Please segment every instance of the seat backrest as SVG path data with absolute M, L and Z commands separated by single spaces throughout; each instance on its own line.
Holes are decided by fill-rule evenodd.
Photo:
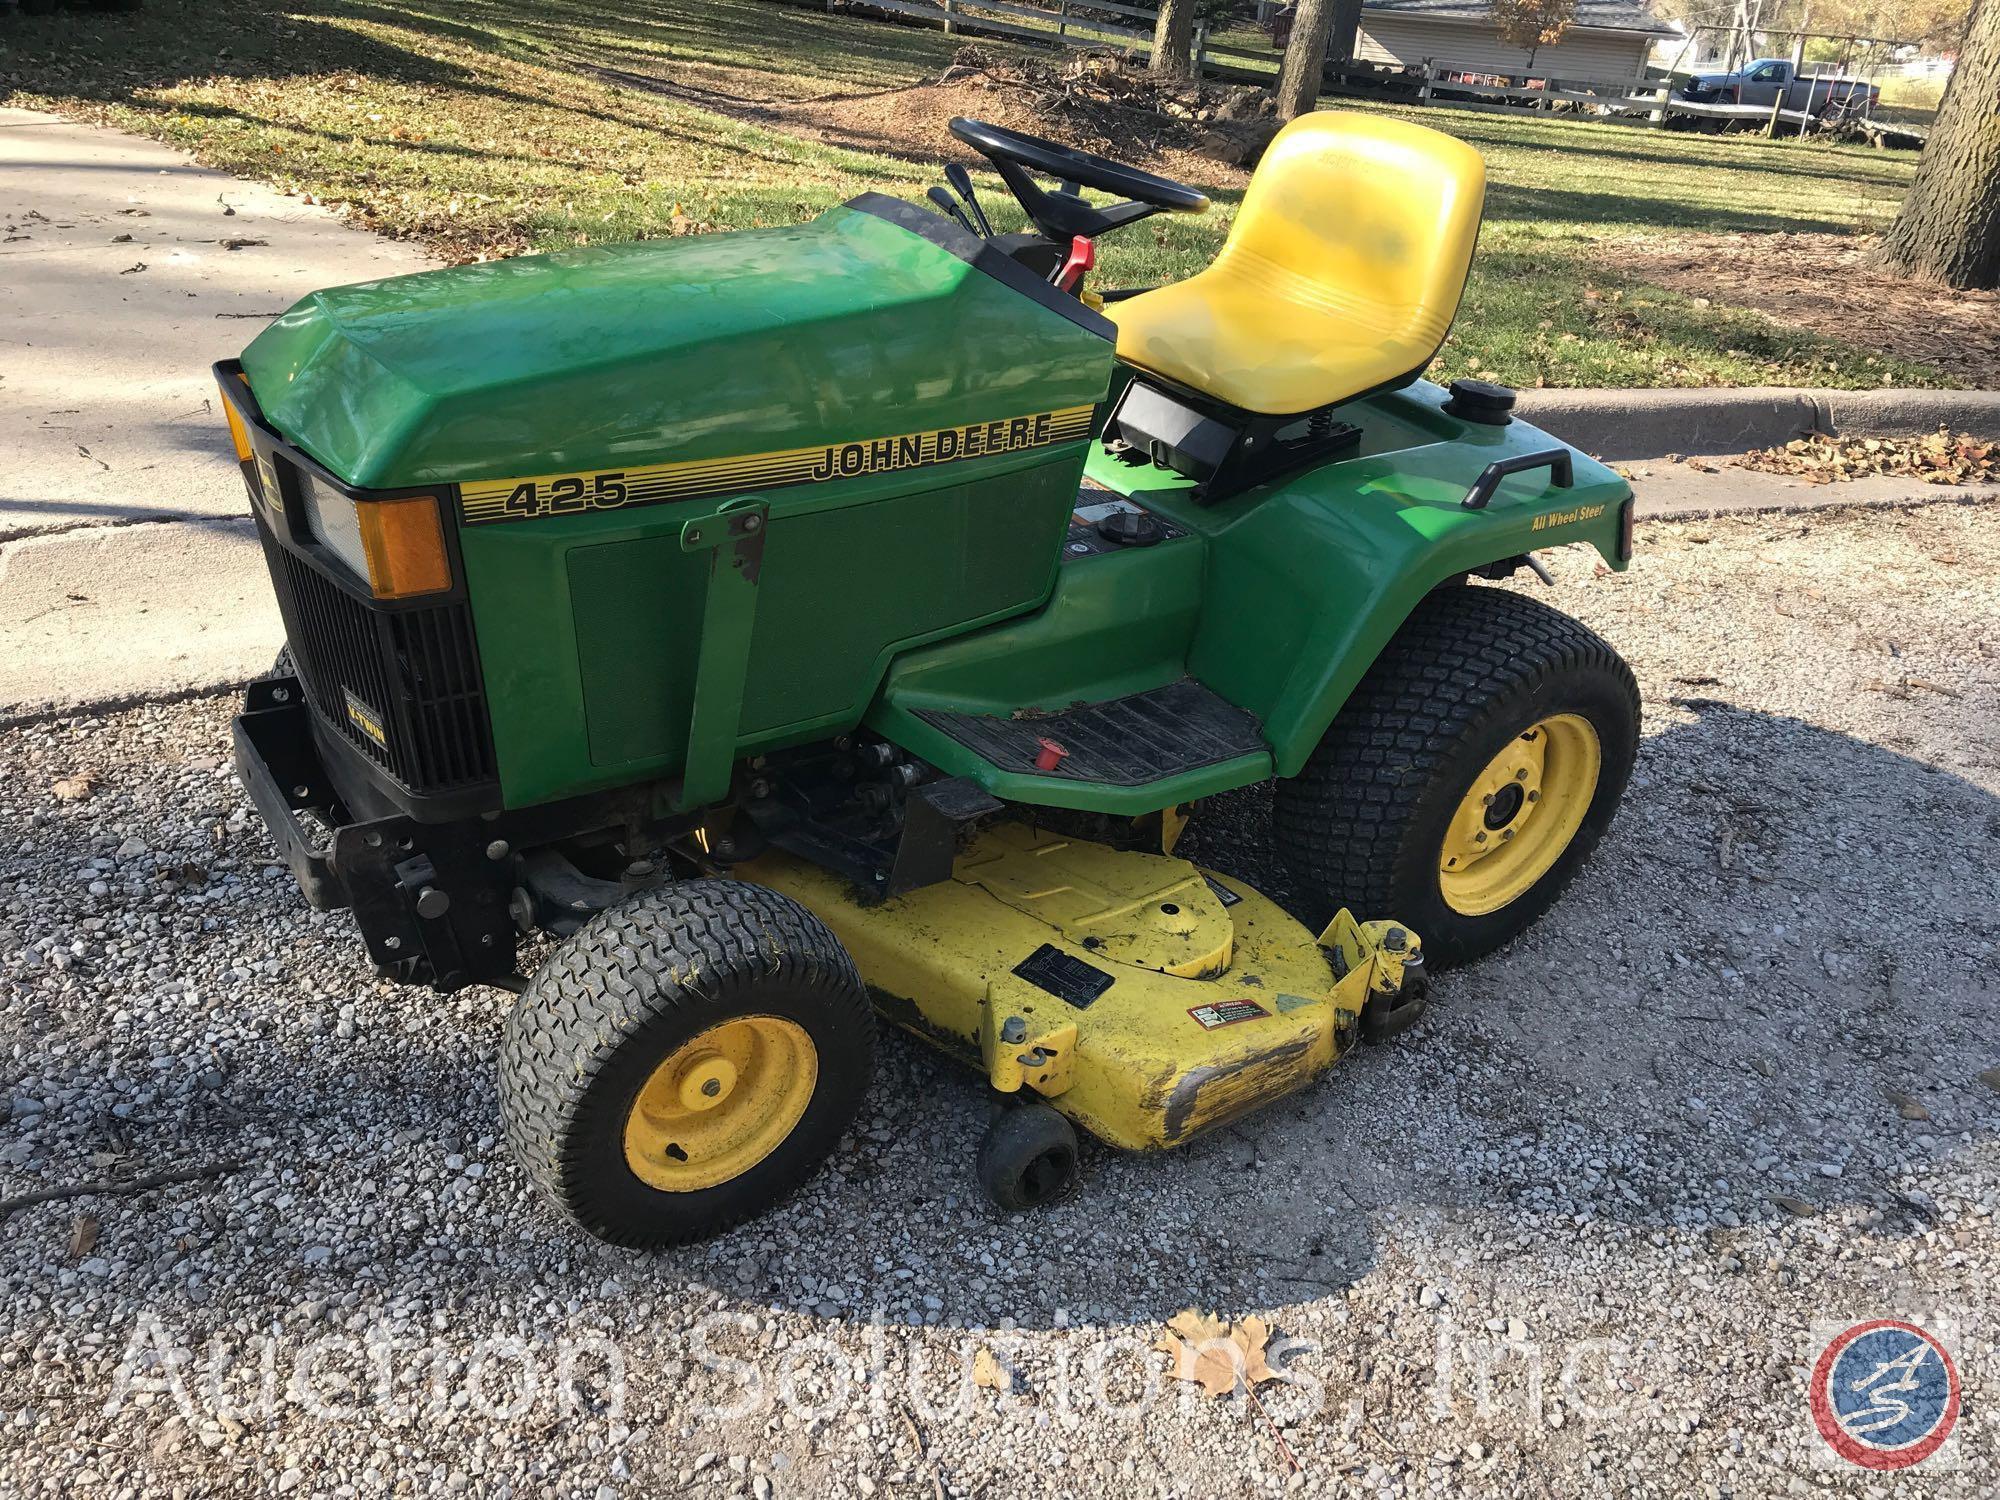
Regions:
M 1441 343 L 1461 298 L 1481 220 L 1485 181 L 1484 165 L 1476 150 L 1453 136 L 1405 121 L 1369 114 L 1328 111 L 1302 115 L 1280 130 L 1259 162 L 1217 266 L 1269 284 L 1289 298 L 1337 310 L 1368 332 L 1420 345 L 1433 354 Z

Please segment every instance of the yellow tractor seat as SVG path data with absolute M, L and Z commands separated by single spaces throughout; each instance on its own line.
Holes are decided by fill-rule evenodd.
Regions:
M 1464 142 L 1426 127 L 1370 115 L 1329 111 L 1302 115 L 1278 132 L 1256 170 L 1224 247 L 1209 268 L 1186 280 L 1110 304 L 1104 311 L 1118 326 L 1117 353 L 1124 362 L 1254 414 L 1285 415 L 1318 409 L 1416 376 L 1437 353 L 1460 301 L 1482 214 L 1485 174 L 1481 157 Z

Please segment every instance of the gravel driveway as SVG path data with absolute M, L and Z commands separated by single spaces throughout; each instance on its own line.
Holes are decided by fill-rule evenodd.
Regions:
M 2000 792 L 2000 509 L 1946 505 L 1642 526 L 1635 570 L 1597 579 L 1587 553 L 1557 553 L 1558 598 L 1628 653 L 1647 697 L 1646 738 L 1625 813 L 1575 891 L 1527 940 L 1441 982 L 1418 1031 L 1339 1066 L 1321 1086 L 1178 1154 L 1149 1160 L 1090 1150 L 1083 1191 L 1048 1212 L 1001 1221 L 976 1197 L 970 1162 L 982 1111 L 976 1079 L 894 1039 L 855 1135 L 790 1208 L 692 1252 L 633 1257 L 557 1229 L 498 1144 L 492 1062 L 507 996 L 485 989 L 442 1000 L 372 979 L 346 917 L 306 911 L 226 765 L 228 700 L 206 699 L 0 733 L 0 1198 L 163 1173 L 200 1174 L 148 1190 L 41 1201 L 0 1216 L 0 1494 L 901 1495 L 1327 1493 L 1402 1495 L 1911 1493 L 1908 1479 L 1845 1468 L 1815 1436 L 1804 1391 L 1827 1332 L 1866 1316 L 1914 1317 L 1953 1349 L 1968 1400 L 1930 1495 L 1995 1490 L 1993 1317 L 2000 1311 L 2000 1023 L 1994 1003 Z M 1293 1343 L 1260 1408 L 1165 1381 L 1149 1346 L 1186 1306 L 1264 1318 Z M 1204 809 L 1195 854 L 1284 890 L 1261 857 L 1263 800 L 1245 792 Z M 984 1349 L 1013 1377 L 1006 1393 L 961 1378 Z

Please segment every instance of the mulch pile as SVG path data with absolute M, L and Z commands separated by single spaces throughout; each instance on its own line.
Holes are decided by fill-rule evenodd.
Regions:
M 1234 172 L 1216 168 L 1248 168 L 1278 128 L 1270 95 L 1260 89 L 1158 79 L 1114 53 L 1075 52 L 1049 61 L 1016 59 L 966 44 L 937 77 L 910 88 L 760 106 L 732 112 L 833 144 L 916 160 L 935 160 L 940 153 L 972 163 L 978 159 L 948 136 L 947 123 L 955 114 L 977 118 L 1144 167 L 1170 177 L 1193 177 L 1215 186 L 1241 185 Z

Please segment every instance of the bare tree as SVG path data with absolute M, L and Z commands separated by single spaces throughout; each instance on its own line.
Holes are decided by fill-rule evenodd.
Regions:
M 1275 97 L 1279 118 L 1288 120 L 1313 109 L 1320 92 L 1331 32 L 1339 0 L 1299 0 L 1289 41 L 1285 51 Z
M 1980 0 L 1968 26 L 1913 183 L 1883 241 L 1880 256 L 1886 266 L 1905 275 L 1963 289 L 2000 286 L 2000 125 L 1994 102 L 2000 95 L 2000 0 Z
M 1192 75 L 1192 37 L 1197 0 L 1160 0 L 1149 67 L 1152 73 L 1180 78 Z

